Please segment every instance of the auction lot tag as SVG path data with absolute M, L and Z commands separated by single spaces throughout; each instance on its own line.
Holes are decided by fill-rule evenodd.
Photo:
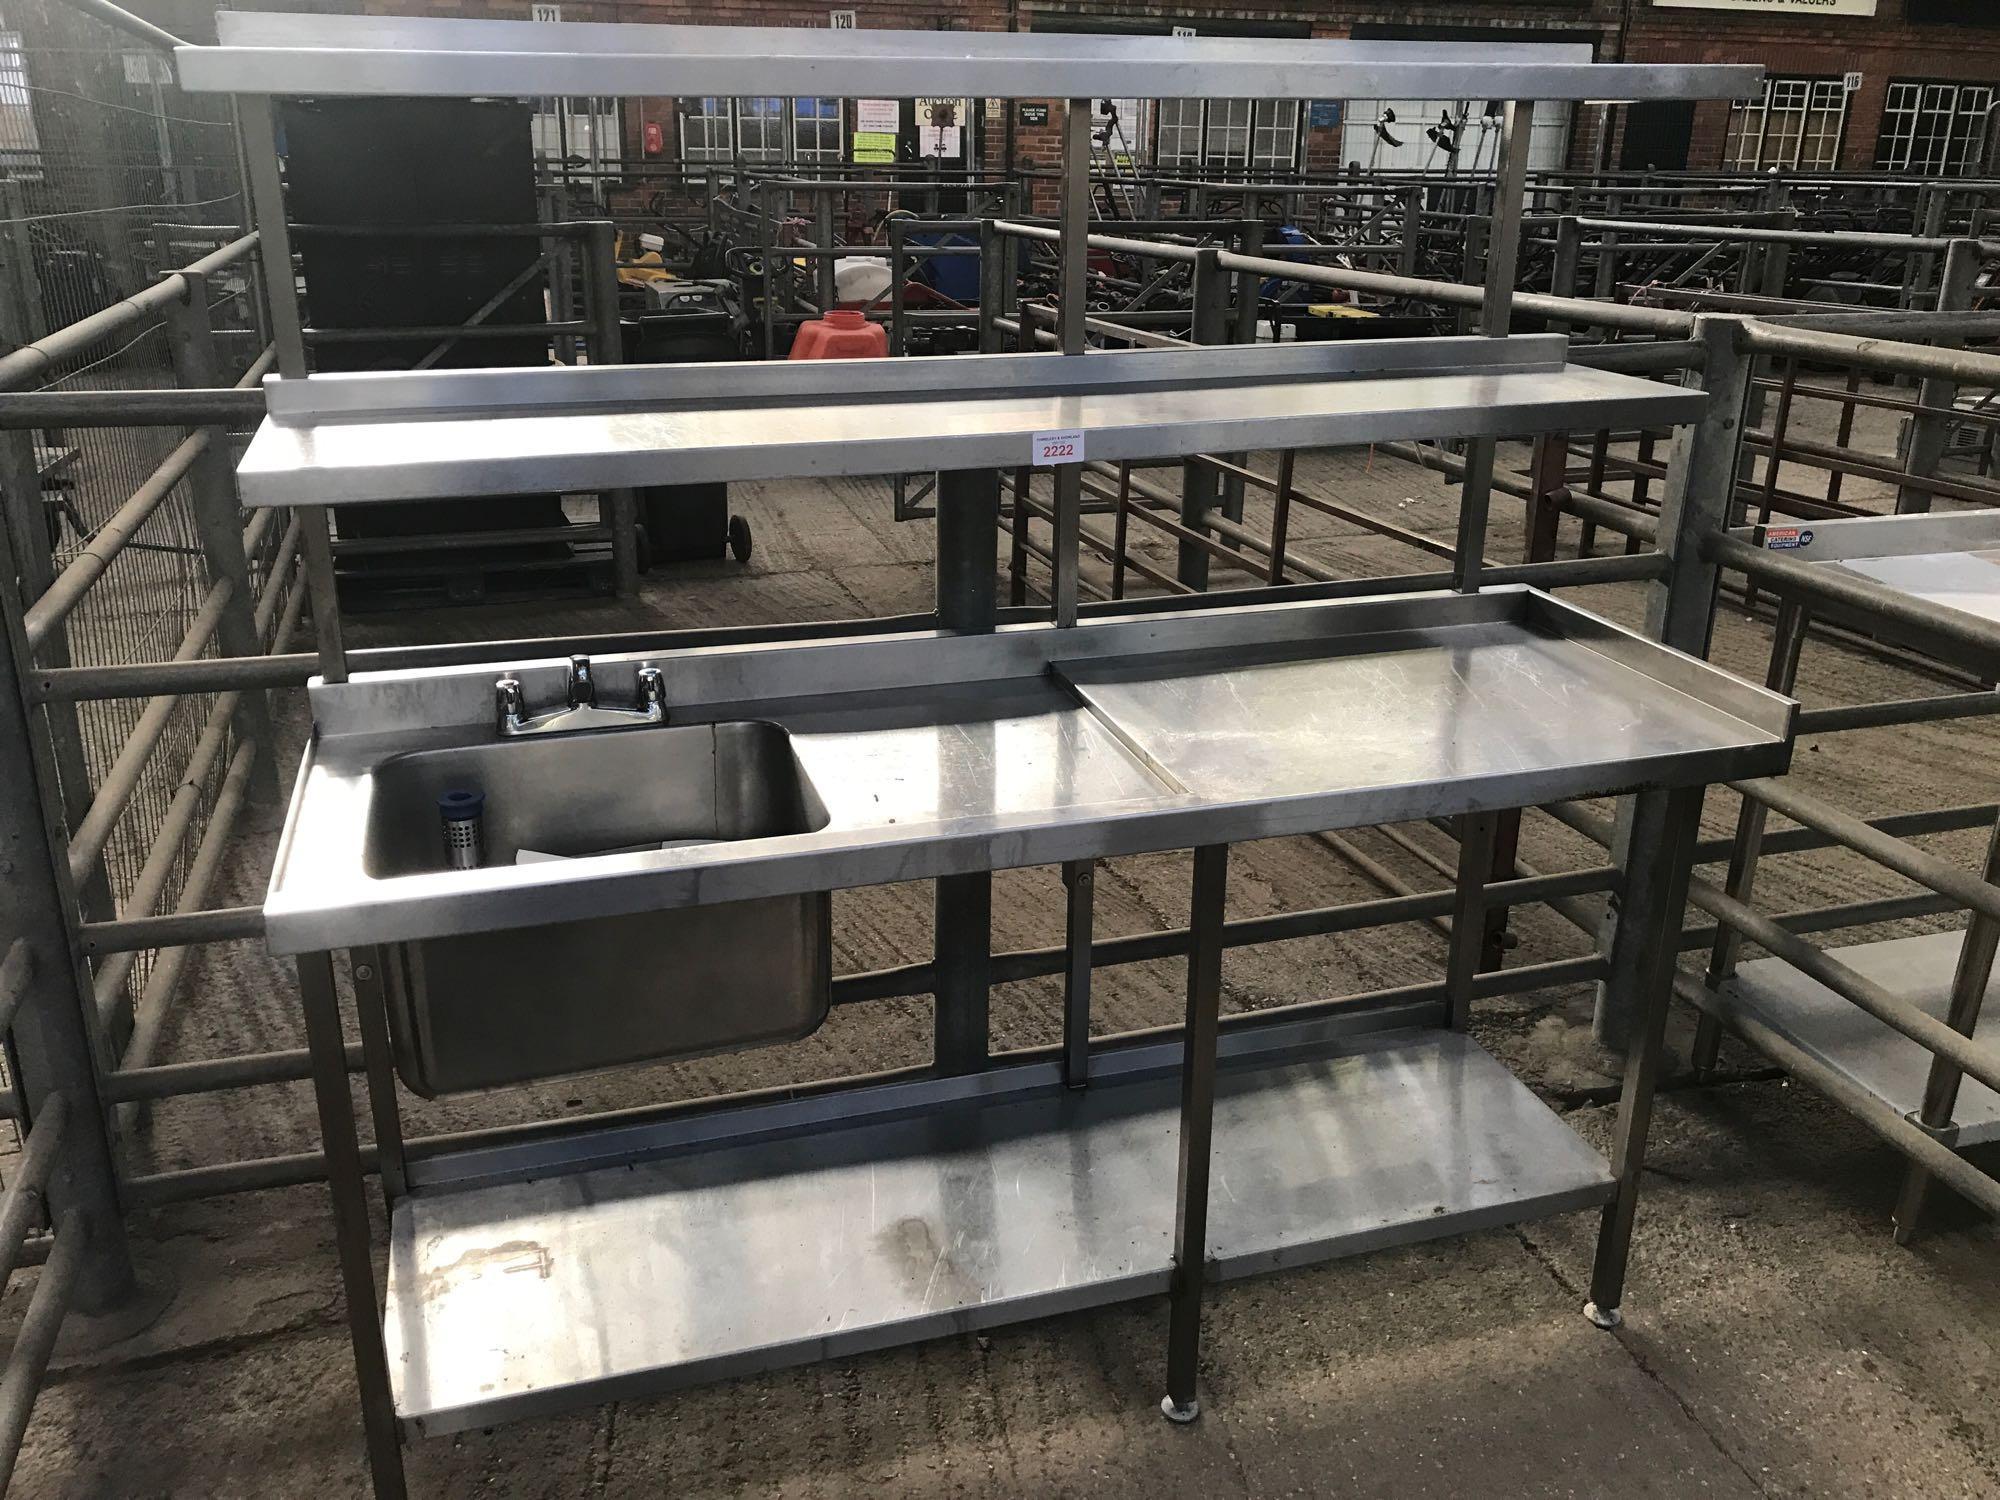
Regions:
M 1082 428 L 1034 433 L 1031 443 L 1031 466 L 1047 466 L 1083 462 L 1085 457 L 1085 434 Z

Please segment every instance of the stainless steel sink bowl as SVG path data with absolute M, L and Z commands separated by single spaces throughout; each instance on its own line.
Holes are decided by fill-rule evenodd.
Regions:
M 427 1097 L 641 1062 L 794 1040 L 815 1030 L 825 1018 L 830 990 L 830 897 L 820 892 L 422 939 L 385 948 L 385 977 L 398 1071 L 411 1089 Z M 375 769 L 362 854 L 365 872 L 377 880 L 442 871 L 447 868 L 436 798 L 449 789 L 483 792 L 486 864 L 512 865 L 521 849 L 571 859 L 666 842 L 730 842 L 812 832 L 826 823 L 825 809 L 798 765 L 785 729 L 759 720 L 501 741 L 421 751 L 390 758 Z

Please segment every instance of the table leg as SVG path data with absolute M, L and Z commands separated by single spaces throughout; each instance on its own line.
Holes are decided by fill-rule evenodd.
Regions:
M 1178 1175 L 1166 1395 L 1161 1403 L 1164 1414 L 1175 1422 L 1188 1423 L 1200 1416 L 1197 1395 L 1201 1307 L 1206 1261 L 1206 1236 L 1219 1024 L 1220 978 L 1228 845 L 1209 845 L 1194 850 L 1186 1020 L 1181 1085 Z

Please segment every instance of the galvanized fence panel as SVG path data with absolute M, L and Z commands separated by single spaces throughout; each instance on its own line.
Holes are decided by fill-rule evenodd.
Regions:
M 8 0 L 0 9 L 0 338 L 16 348 L 108 307 L 242 233 L 236 140 L 226 100 L 180 93 L 166 55 L 54 0 Z M 170 658 L 179 649 L 213 580 L 202 552 L 184 479 L 142 525 L 44 649 L 40 665 L 100 665 Z M 33 434 L 47 569 L 59 575 L 186 435 L 176 428 L 46 428 Z M 142 879 L 212 707 L 212 697 L 189 695 L 177 702 L 103 853 L 104 882 L 85 895 L 94 915 L 117 915 Z M 142 390 L 175 385 L 167 329 L 157 320 L 138 331 L 114 334 L 57 367 L 41 388 L 55 391 Z M 82 703 L 74 712 L 76 749 L 63 792 L 70 807 L 87 803 L 147 712 L 146 699 Z M 247 262 L 209 277 L 206 291 L 225 380 L 239 376 L 260 349 Z M 200 780 L 197 810 L 179 840 L 157 908 L 170 911 L 230 758 L 226 751 Z M 99 974 L 115 984 L 110 1042 L 115 1045 L 152 968 L 152 954 Z

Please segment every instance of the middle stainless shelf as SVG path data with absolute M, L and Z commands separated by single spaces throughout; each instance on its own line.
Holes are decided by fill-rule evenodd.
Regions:
M 670 725 L 760 720 L 781 730 L 813 818 L 799 831 L 631 851 L 637 832 L 561 861 L 451 869 L 392 858 L 409 814 L 384 781 L 414 752 L 447 751 L 472 777 L 473 755 L 496 756 L 492 709 L 496 673 L 517 678 L 531 703 L 560 695 L 565 662 L 529 662 L 384 673 L 312 689 L 315 724 L 264 910 L 272 950 L 300 952 L 1258 838 L 1781 772 L 1789 765 L 1794 704 L 1553 598 L 1517 587 L 1336 602 L 1299 602 L 967 635 L 928 632 L 659 655 Z M 507 795 L 573 798 L 606 781 L 575 758 Z M 644 656 L 618 655 L 592 663 L 601 691 L 624 697 Z M 639 813 L 626 776 L 609 778 L 606 829 Z M 616 730 L 641 758 L 667 754 L 671 730 Z M 508 812 L 489 802 L 489 827 Z
M 1525 335 L 1502 339 L 1452 338 L 1277 347 L 1097 352 L 1081 359 L 1053 353 L 802 363 L 581 367 L 321 376 L 268 382 L 269 414 L 243 458 L 238 481 L 245 505 L 342 504 L 701 482 L 1026 466 L 1037 433 L 1081 431 L 1084 458 L 1110 460 L 1172 459 L 1198 453 L 1687 423 L 1702 413 L 1703 394 L 1622 374 L 1565 365 L 1560 335 Z

